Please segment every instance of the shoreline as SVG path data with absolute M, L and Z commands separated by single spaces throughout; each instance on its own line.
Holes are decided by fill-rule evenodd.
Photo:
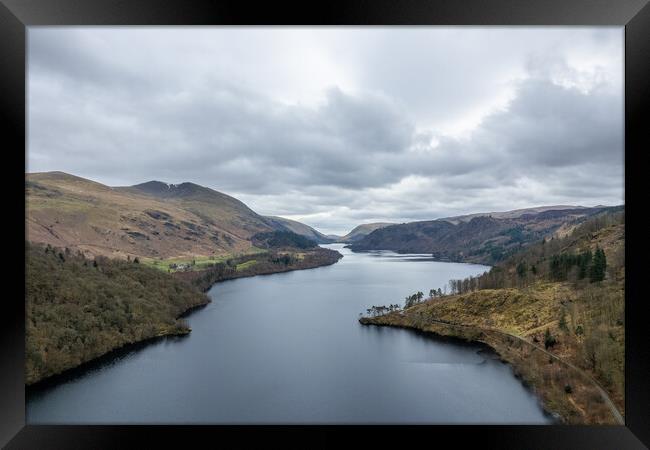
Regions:
M 33 393 L 47 389 L 77 378 L 99 367 L 133 351 L 148 346 L 149 344 L 171 338 L 180 339 L 190 334 L 191 328 L 183 331 L 167 332 L 132 342 L 128 342 L 118 347 L 113 348 L 98 356 L 83 362 L 76 366 L 68 368 L 29 384 L 25 384 L 26 393 Z M 189 309 L 199 308 L 193 307 Z
M 170 330 L 132 342 L 127 342 L 119 346 L 112 348 L 101 354 L 78 364 L 47 376 L 31 383 L 25 383 L 26 393 L 33 393 L 47 389 L 79 377 L 98 367 L 132 351 L 141 349 L 153 343 L 167 339 L 182 339 L 191 333 L 191 327 L 183 329 L 176 329 Z M 339 253 L 340 257 L 333 261 L 329 261 L 325 263 L 308 267 L 282 268 L 281 270 L 257 273 L 245 273 L 241 275 L 216 281 L 204 290 L 197 288 L 201 293 L 206 293 L 216 284 L 234 279 L 283 273 L 299 270 L 304 270 L 333 265 L 344 256 Z M 190 306 L 179 314 L 176 319 L 182 319 L 201 309 L 205 308 L 212 301 L 208 297 L 207 301 Z
M 547 415 L 555 419 L 556 423 L 573 425 L 578 424 L 604 424 L 611 425 L 620 424 L 620 413 L 612 403 L 612 406 L 617 412 L 609 411 L 614 420 L 602 422 L 591 416 L 582 417 L 574 413 L 581 408 L 561 390 L 551 382 L 539 377 L 543 364 L 551 363 L 546 355 L 534 345 L 520 338 L 512 340 L 506 333 L 495 330 L 490 330 L 468 325 L 445 323 L 413 323 L 404 316 L 397 313 L 390 313 L 383 316 L 359 318 L 359 322 L 363 325 L 385 326 L 406 329 L 431 335 L 437 338 L 454 339 L 470 343 L 486 345 L 499 356 L 500 360 L 510 365 L 516 378 L 537 397 L 541 407 Z M 588 375 L 574 370 L 572 365 L 555 356 L 559 363 L 571 369 L 563 372 L 576 390 L 596 388 L 595 392 L 601 389 L 598 385 L 590 386 L 594 382 L 587 377 L 588 383 L 583 382 Z M 522 347 L 522 342 L 528 344 L 527 348 Z
M 274 271 L 256 273 L 248 274 L 244 274 L 216 281 L 212 285 L 202 292 L 206 293 L 215 285 L 222 282 L 227 281 L 231 281 L 237 279 L 243 278 L 247 278 L 259 276 L 266 276 L 290 272 L 305 270 L 309 270 L 317 268 L 330 266 L 337 263 L 340 259 L 344 258 L 342 254 L 341 257 L 336 260 L 322 264 L 315 265 L 306 267 L 284 268 L 280 270 Z
M 332 265 L 336 263 L 344 256 L 337 251 L 323 248 L 317 250 L 311 252 L 309 261 L 301 260 L 291 265 L 262 265 L 254 265 L 238 271 L 215 274 L 213 279 L 209 281 L 201 279 L 214 273 L 211 269 L 207 269 L 192 271 L 175 272 L 170 274 L 175 278 L 194 286 L 201 292 L 206 293 L 217 283 L 234 279 L 250 277 L 261 275 L 269 275 L 300 270 L 310 269 Z M 255 255 L 250 255 L 242 261 L 242 263 L 255 258 Z
M 463 258 L 458 258 L 440 257 L 431 252 L 399 250 L 389 249 L 370 249 L 366 248 L 362 249 L 355 249 L 353 244 L 348 244 L 343 247 L 354 253 L 367 253 L 379 251 L 389 251 L 401 255 L 427 255 L 436 262 L 483 265 L 490 267 L 494 265 L 494 261 L 481 259 Z
M 47 376 L 31 383 L 25 383 L 26 390 L 37 390 L 61 383 L 62 382 L 74 378 L 91 369 L 96 365 L 111 361 L 117 357 L 140 347 L 144 347 L 151 343 L 169 338 L 180 338 L 188 336 L 192 329 L 188 327 L 183 329 L 173 329 L 161 332 L 155 335 L 123 344 L 110 349 L 103 353 L 97 356 L 82 362 L 76 366 L 70 367 Z M 212 301 L 208 297 L 208 300 L 204 302 L 190 306 L 179 314 L 175 320 L 181 319 L 193 311 L 206 307 Z
M 432 339 L 454 343 L 456 345 L 475 345 L 487 350 L 496 356 L 501 363 L 506 364 L 510 367 L 515 378 L 520 381 L 524 388 L 531 392 L 535 397 L 539 406 L 542 410 L 544 415 L 552 420 L 551 425 L 560 425 L 565 423 L 565 419 L 558 413 L 549 408 L 548 406 L 538 394 L 530 383 L 525 379 L 512 362 L 504 358 L 502 354 L 494 347 L 485 341 L 469 339 L 460 336 L 440 333 L 420 328 L 413 325 L 403 324 L 375 323 L 367 320 L 373 318 L 364 318 L 358 319 L 361 324 L 366 326 L 387 327 L 406 330 L 424 335 Z

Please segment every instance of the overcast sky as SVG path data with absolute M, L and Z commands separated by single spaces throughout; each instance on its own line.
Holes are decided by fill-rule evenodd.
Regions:
M 298 219 L 324 232 L 344 234 L 358 224 L 377 221 L 406 222 L 462 214 L 558 204 L 593 206 L 623 204 L 623 28 L 480 27 L 329 27 L 307 28 L 261 27 L 142 28 L 126 27 L 30 27 L 28 33 L 28 137 L 27 166 L 29 172 L 59 170 L 115 186 L 158 180 L 171 183 L 194 182 L 237 197 L 259 213 Z

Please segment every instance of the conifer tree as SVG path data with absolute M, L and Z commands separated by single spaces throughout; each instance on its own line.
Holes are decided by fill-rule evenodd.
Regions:
M 579 269 L 578 278 L 583 280 L 587 275 L 589 266 L 592 261 L 592 254 L 590 249 L 580 255 L 579 265 Z
M 517 273 L 520 278 L 524 278 L 526 276 L 527 272 L 527 266 L 525 261 L 523 261 L 519 263 L 516 268 Z
M 590 282 L 596 282 L 604 280 L 606 267 L 606 257 L 603 249 L 597 248 L 594 254 L 590 272 Z

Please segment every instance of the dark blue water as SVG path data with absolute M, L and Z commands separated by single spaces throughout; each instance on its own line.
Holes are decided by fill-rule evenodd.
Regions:
M 55 386 L 29 395 L 27 403 L 27 423 L 321 423 L 549 423 L 535 397 L 514 377 L 511 368 L 478 346 L 439 340 L 408 330 L 359 325 L 357 315 L 372 305 L 403 303 L 406 295 L 443 286 L 450 279 L 483 273 L 485 266 L 434 262 L 421 255 L 398 255 L 391 252 L 352 253 L 340 245 L 330 245 L 345 255 L 335 266 L 227 281 L 214 286 L 209 293 L 214 302 L 187 317 L 193 332 L 185 338 L 164 340 L 131 352 Z

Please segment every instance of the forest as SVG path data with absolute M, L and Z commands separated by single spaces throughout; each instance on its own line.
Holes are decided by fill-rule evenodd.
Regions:
M 158 270 L 140 264 L 137 258 L 132 261 L 117 260 L 100 257 L 89 259 L 68 249 L 60 249 L 26 242 L 26 384 L 29 385 L 103 355 L 125 345 L 164 335 L 186 334 L 190 331 L 186 323 L 178 317 L 191 308 L 206 304 L 211 300 L 197 289 Z
M 448 288 L 450 294 L 460 294 L 481 289 L 494 289 L 516 287 L 525 287 L 540 281 L 569 281 L 576 287 L 584 287 L 588 284 L 605 280 L 607 275 L 611 281 L 623 276 L 624 260 L 623 232 L 625 219 L 624 211 L 611 213 L 605 213 L 592 218 L 577 226 L 570 233 L 563 237 L 543 238 L 540 242 L 533 244 L 493 267 L 483 275 L 449 281 Z M 601 244 L 597 238 L 598 233 L 616 226 L 617 233 L 613 239 L 607 239 Z M 608 249 L 602 248 L 602 244 L 607 245 Z

